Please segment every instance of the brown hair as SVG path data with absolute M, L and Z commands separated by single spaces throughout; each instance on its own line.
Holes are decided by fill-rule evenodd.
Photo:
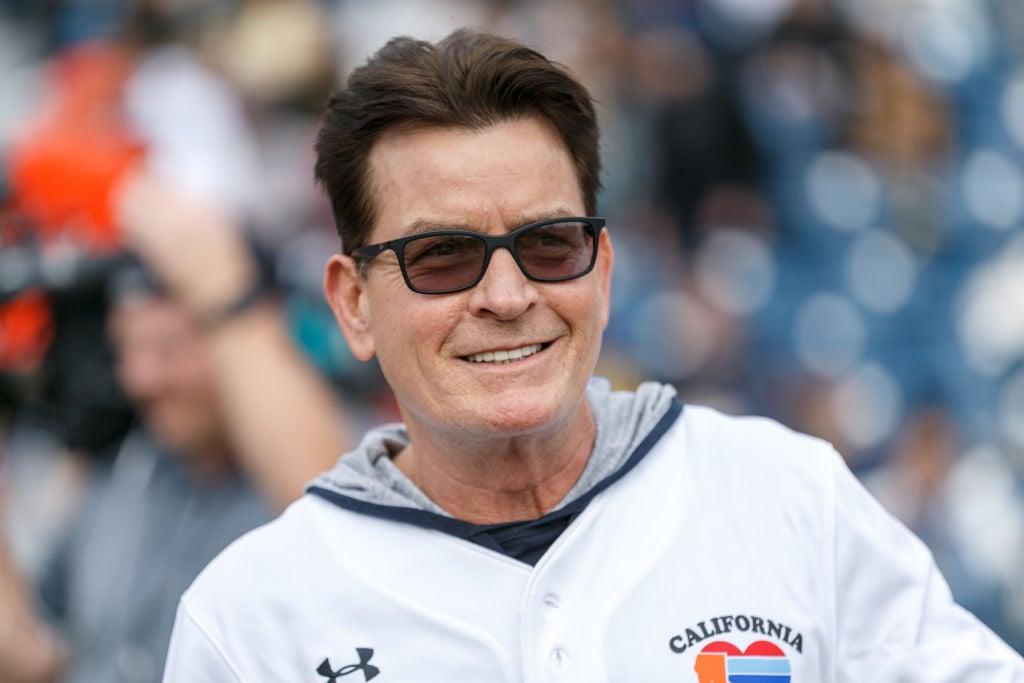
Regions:
M 587 90 L 564 68 L 522 44 L 477 30 L 459 29 L 435 44 L 406 37 L 393 38 L 362 66 L 353 71 L 346 84 L 331 97 L 315 143 L 316 154 L 315 177 L 329 197 L 344 252 L 365 244 L 373 222 L 375 209 L 369 175 L 369 156 L 376 139 L 388 130 L 410 125 L 479 129 L 532 114 L 541 115 L 553 125 L 572 158 L 587 212 L 594 216 L 600 183 L 599 135 L 593 103 Z

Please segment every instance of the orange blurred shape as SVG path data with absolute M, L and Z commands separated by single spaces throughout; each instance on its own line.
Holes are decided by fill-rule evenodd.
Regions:
M 112 251 L 119 243 L 113 203 L 114 190 L 129 171 L 139 163 L 144 151 L 141 141 L 133 135 L 122 113 L 122 92 L 132 67 L 130 56 L 116 46 L 100 43 L 89 43 L 76 46 L 57 56 L 49 66 L 48 77 L 52 98 L 11 146 L 8 162 L 14 209 L 30 221 L 44 241 L 57 235 L 68 235 L 91 251 Z
M 694 670 L 697 674 L 699 683 L 728 683 L 727 678 L 727 667 L 725 654 L 703 652 L 697 655 L 695 662 Z
M 728 683 L 727 676 L 727 657 L 736 656 L 743 654 L 735 645 L 726 641 L 715 641 L 702 648 L 701 652 L 696 656 L 694 670 L 697 674 L 699 683 Z
M 0 306 L 0 371 L 26 372 L 37 368 L 41 362 L 52 336 L 52 323 L 48 304 L 43 294 L 39 292 L 27 292 Z

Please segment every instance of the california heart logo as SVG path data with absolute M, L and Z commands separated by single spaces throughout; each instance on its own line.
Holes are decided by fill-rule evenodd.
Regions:
M 699 683 L 791 683 L 789 662 L 782 650 L 771 642 L 760 640 L 752 643 L 743 651 L 731 643 L 724 641 L 715 641 L 705 646 L 696 657 L 694 669 L 698 677 Z

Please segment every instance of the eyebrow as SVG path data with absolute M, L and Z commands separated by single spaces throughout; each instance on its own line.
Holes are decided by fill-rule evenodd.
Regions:
M 459 230 L 480 233 L 479 226 L 466 223 L 457 223 L 426 219 L 419 219 L 410 224 L 402 233 L 401 238 L 427 232 L 446 230 Z M 511 226 L 506 228 L 506 232 L 510 232 L 515 229 L 533 223 L 554 218 L 575 216 L 577 212 L 565 207 L 559 207 L 552 210 L 527 214 L 520 214 L 511 222 Z

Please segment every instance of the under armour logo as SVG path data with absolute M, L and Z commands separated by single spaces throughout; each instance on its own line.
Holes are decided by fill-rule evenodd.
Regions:
M 328 683 L 337 683 L 337 679 L 361 670 L 363 672 L 365 681 L 369 681 L 379 674 L 379 669 L 375 666 L 368 664 L 374 653 L 374 650 L 370 648 L 355 648 L 359 659 L 359 663 L 347 665 L 336 671 L 332 669 L 328 658 L 325 658 L 318 668 L 317 672 L 328 679 Z

